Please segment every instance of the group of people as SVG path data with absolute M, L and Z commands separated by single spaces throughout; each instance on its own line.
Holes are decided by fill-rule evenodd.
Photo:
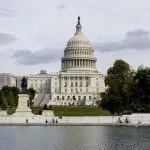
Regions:
M 121 117 L 118 118 L 118 123 L 125 123 L 130 123 L 130 120 L 126 117 L 124 121 L 124 122 L 121 120 Z
M 54 118 L 53 119 L 53 123 L 57 123 L 56 124 L 58 123 L 58 120 Z M 47 125 L 48 121 L 47 118 L 45 122 Z

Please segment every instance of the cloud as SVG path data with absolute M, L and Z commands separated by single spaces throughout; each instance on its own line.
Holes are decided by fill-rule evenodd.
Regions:
M 67 4 L 61 4 L 60 6 L 59 4 L 57 8 L 60 9 L 65 9 L 67 6 Z
M 93 44 L 96 50 L 103 52 L 118 51 L 129 49 L 139 50 L 143 50 L 150 49 L 150 32 L 146 31 L 142 29 L 138 29 L 136 30 L 131 32 L 127 32 L 124 39 L 120 41 L 119 40 L 117 41 L 108 41 L 100 43 L 101 42 L 97 43 L 99 42 Z
M 17 41 L 17 39 L 14 35 L 7 33 L 0 33 L 0 46 L 7 45 L 12 43 L 16 41 Z
M 0 8 L 0 17 L 5 17 L 3 18 L 8 17 L 12 17 L 16 15 L 18 13 L 14 10 L 4 8 Z
M 16 61 L 18 64 L 27 65 L 33 65 L 42 64 L 46 64 L 50 62 L 56 62 L 58 59 L 59 61 L 62 55 L 60 50 L 58 49 L 46 48 L 44 49 L 43 49 L 33 52 L 30 50 L 20 50 L 15 52 L 12 57 L 16 59 Z

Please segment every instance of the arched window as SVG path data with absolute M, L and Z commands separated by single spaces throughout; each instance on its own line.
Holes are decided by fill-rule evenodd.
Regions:
M 57 96 L 57 100 L 59 100 L 59 96 Z
M 73 82 L 71 82 L 71 87 L 73 87 Z
M 91 96 L 89 96 L 89 100 L 91 100 Z

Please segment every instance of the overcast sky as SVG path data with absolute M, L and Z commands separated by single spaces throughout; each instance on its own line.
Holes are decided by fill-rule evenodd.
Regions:
M 80 15 L 83 32 L 90 40 L 95 50 L 95 55 L 97 58 L 97 67 L 100 72 L 106 73 L 107 69 L 111 66 L 116 59 L 122 59 L 126 61 L 135 69 L 140 65 L 150 66 L 150 0 L 0 0 L 0 72 L 12 73 L 18 75 L 22 75 L 38 73 L 42 69 L 46 69 L 49 73 L 60 71 L 60 60 L 63 55 L 63 51 L 65 48 L 68 40 L 72 37 L 75 32 L 75 28 L 77 21 L 77 16 Z

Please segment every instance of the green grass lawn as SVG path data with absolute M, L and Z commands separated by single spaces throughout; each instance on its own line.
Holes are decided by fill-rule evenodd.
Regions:
M 36 115 L 40 113 L 41 110 L 42 112 L 42 109 L 40 108 L 31 108 L 32 112 L 32 113 Z
M 102 108 L 94 108 L 78 107 L 54 107 L 53 110 L 55 115 L 58 116 L 111 116 L 112 114 L 106 110 L 102 110 Z

